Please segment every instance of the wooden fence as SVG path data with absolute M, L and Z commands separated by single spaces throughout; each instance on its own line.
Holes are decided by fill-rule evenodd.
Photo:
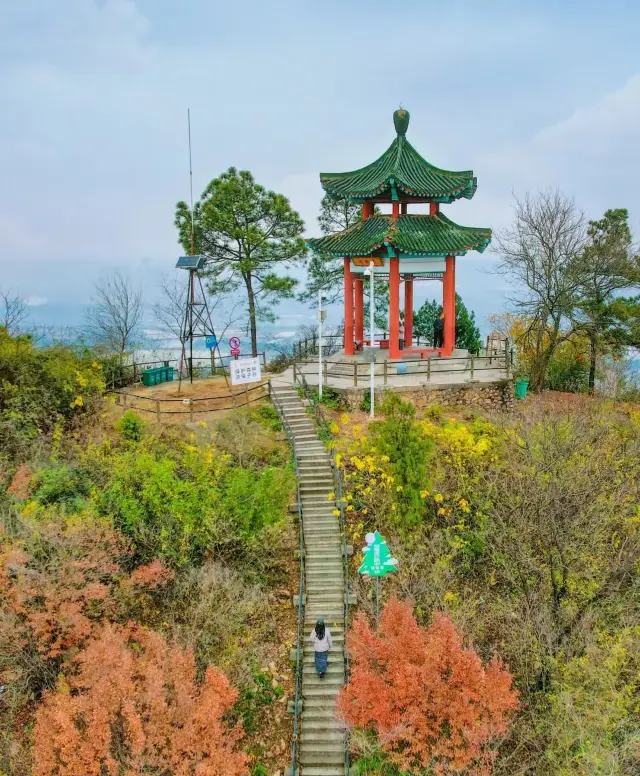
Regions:
M 166 398 L 148 395 L 134 394 L 124 391 L 115 391 L 118 398 L 118 403 L 124 410 L 133 409 L 138 411 L 154 413 L 160 421 L 161 415 L 188 415 L 192 423 L 196 414 L 211 413 L 243 407 L 259 401 L 271 395 L 271 384 L 269 380 L 250 387 L 246 386 L 241 390 L 216 396 L 202 397 Z M 140 401 L 149 402 L 149 406 L 139 406 Z
M 147 369 L 165 366 L 173 366 L 177 378 L 180 372 L 180 358 L 162 359 L 143 362 L 134 361 L 130 364 L 124 364 L 114 369 L 114 373 L 111 377 L 107 374 L 107 387 L 111 390 L 118 389 L 130 385 L 140 384 L 142 377 L 142 372 Z M 220 375 L 229 374 L 230 370 L 229 363 L 236 358 L 232 355 L 219 357 L 212 352 L 210 357 L 206 356 L 193 357 L 193 370 L 195 379 Z M 182 366 L 182 380 L 189 379 L 188 358 Z M 258 356 L 261 360 L 264 369 L 266 366 L 266 352 L 260 352 Z M 251 356 L 239 356 L 242 358 Z

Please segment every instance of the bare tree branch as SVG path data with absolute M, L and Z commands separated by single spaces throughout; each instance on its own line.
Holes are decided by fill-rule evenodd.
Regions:
M 0 290 L 0 328 L 5 328 L 10 335 L 15 335 L 21 332 L 21 325 L 27 317 L 27 306 L 25 300 L 19 296 L 11 293 Z
M 164 297 L 153 305 L 153 313 L 164 331 L 182 341 L 188 289 L 186 276 L 183 272 L 180 276 L 174 275 L 165 276 L 161 285 Z M 212 323 L 219 341 L 220 341 L 229 328 L 240 323 L 244 317 L 242 300 L 233 293 L 237 287 L 228 281 L 210 279 L 206 286 L 207 300 L 207 306 L 212 318 Z
M 132 349 L 140 336 L 144 309 L 142 291 L 134 286 L 129 276 L 117 270 L 107 277 L 103 278 L 96 283 L 92 306 L 87 314 L 87 331 L 95 344 L 104 348 L 111 352 L 123 354 Z
M 515 198 L 515 219 L 512 225 L 495 236 L 501 259 L 496 271 L 506 276 L 518 290 L 511 301 L 517 311 L 526 317 L 528 324 L 524 337 L 535 354 L 530 381 L 534 391 L 542 387 L 548 363 L 555 349 L 569 335 L 562 327 L 569 325 L 577 294 L 582 282 L 578 259 L 585 247 L 587 238 L 584 216 L 571 199 L 556 191 L 547 191 L 533 196 L 528 194 L 521 200 Z

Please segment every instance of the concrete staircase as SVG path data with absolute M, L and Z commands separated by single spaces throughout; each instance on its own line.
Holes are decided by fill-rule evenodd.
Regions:
M 315 424 L 296 392 L 291 387 L 274 385 L 272 389 L 293 434 L 298 461 L 305 549 L 305 587 L 304 634 L 305 640 L 303 653 L 301 734 L 299 740 L 299 767 L 302 776 L 345 776 L 346 727 L 335 715 L 335 700 L 345 680 L 344 631 L 344 610 L 345 588 L 341 537 L 338 519 L 332 512 L 336 505 L 328 497 L 335 489 L 329 454 L 317 435 Z M 322 680 L 315 673 L 313 647 L 308 638 L 318 617 L 323 617 L 333 637 L 333 649 L 329 654 L 329 668 Z

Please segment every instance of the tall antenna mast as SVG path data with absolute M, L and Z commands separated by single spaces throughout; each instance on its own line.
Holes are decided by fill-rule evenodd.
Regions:
M 188 107 L 188 134 L 189 156 L 190 191 L 191 221 L 191 233 L 190 237 L 191 239 L 190 243 L 191 255 L 194 255 L 194 216 L 193 193 L 192 155 L 191 137 L 190 116 L 190 110 Z

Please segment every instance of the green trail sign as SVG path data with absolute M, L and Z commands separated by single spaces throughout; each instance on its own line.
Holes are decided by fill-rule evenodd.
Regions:
M 358 571 L 360 574 L 376 578 L 386 576 L 388 573 L 397 571 L 397 560 L 391 557 L 391 554 L 386 542 L 377 531 L 366 535 L 367 546 L 363 548 L 363 561 Z

